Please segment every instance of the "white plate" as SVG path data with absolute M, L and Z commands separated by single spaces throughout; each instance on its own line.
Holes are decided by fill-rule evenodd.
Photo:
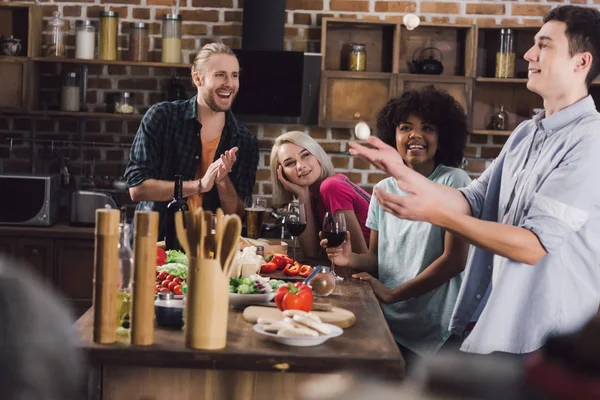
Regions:
M 229 293 L 229 302 L 230 306 L 236 308 L 240 308 L 255 304 L 265 304 L 270 302 L 275 297 L 275 291 L 270 293 L 262 294 L 243 294 Z
M 292 337 L 280 336 L 275 333 L 264 332 L 263 324 L 256 324 L 253 326 L 253 330 L 258 333 L 267 337 L 269 340 L 286 345 L 291 346 L 303 347 L 316 346 L 321 344 L 332 338 L 337 337 L 343 334 L 343 329 L 334 325 L 322 323 L 331 329 L 331 335 L 307 336 L 300 336 Z

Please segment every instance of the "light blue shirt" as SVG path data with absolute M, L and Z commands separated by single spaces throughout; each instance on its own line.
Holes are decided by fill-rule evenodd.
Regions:
M 500 154 L 479 178 L 461 190 L 470 204 L 473 216 L 485 220 L 504 223 L 528 229 L 535 233 L 548 253 L 537 265 L 529 265 L 489 253 L 479 248 L 471 248 L 463 283 L 452 319 L 451 330 L 460 335 L 470 320 L 477 320 L 476 325 L 461 347 L 462 351 L 485 354 L 495 351 L 515 353 L 527 353 L 540 349 L 548 335 L 569 333 L 579 329 L 597 312 L 600 302 L 600 160 L 600 116 L 591 97 L 587 97 L 547 118 L 544 113 L 519 125 L 511 135 Z M 479 307 L 480 315 L 475 317 Z
M 414 278 L 443 254 L 445 230 L 439 227 L 426 222 L 418 222 L 400 219 L 384 211 L 373 196 L 370 203 L 366 226 L 378 233 L 378 278 L 388 289 L 393 289 Z M 423 356 L 436 353 L 450 335 L 448 327 L 462 279 L 462 272 L 438 288 L 421 296 L 393 304 L 381 306 L 387 322 L 396 341 L 416 353 Z M 428 178 L 433 181 L 456 188 L 467 186 L 471 180 L 463 170 L 439 165 Z M 408 195 L 399 189 L 395 179 L 387 178 L 375 185 L 388 193 L 399 195 Z

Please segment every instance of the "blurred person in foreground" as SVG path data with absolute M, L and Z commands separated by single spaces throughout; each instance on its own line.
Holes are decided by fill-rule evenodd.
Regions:
M 0 400 L 61 400 L 82 399 L 83 387 L 82 373 L 84 365 L 81 353 L 77 348 L 73 320 L 66 304 L 35 277 L 31 275 L 29 267 L 17 259 L 5 258 L 0 254 Z

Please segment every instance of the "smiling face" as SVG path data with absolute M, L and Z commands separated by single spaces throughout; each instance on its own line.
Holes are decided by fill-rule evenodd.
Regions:
M 432 124 L 423 121 L 418 117 L 411 114 L 406 121 L 402 121 L 396 128 L 396 146 L 398 151 L 405 162 L 410 168 L 426 176 L 430 175 L 436 167 L 436 163 L 434 158 L 438 147 L 438 132 L 436 127 Z
M 228 54 L 214 54 L 207 60 L 203 70 L 200 74 L 194 73 L 193 79 L 198 89 L 198 99 L 215 112 L 224 112 L 230 109 L 239 89 L 239 64 L 236 57 Z
M 544 24 L 536 35 L 534 45 L 525 53 L 524 58 L 529 64 L 528 80 L 527 85 L 528 89 L 540 95 L 545 99 L 564 97 L 575 88 L 576 89 L 585 84 L 585 78 L 589 69 L 577 66 L 580 59 L 577 55 L 571 56 L 569 52 L 569 41 L 566 35 L 566 23 L 553 20 Z
M 304 148 L 295 144 L 287 142 L 281 145 L 277 153 L 279 163 L 283 168 L 283 174 L 291 182 L 300 186 L 305 187 L 311 186 L 320 179 L 322 171 L 321 166 L 317 158 Z

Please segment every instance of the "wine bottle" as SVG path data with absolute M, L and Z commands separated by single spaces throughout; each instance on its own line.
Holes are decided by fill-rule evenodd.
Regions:
M 175 216 L 178 211 L 188 211 L 187 203 L 182 196 L 182 175 L 175 175 L 174 196 L 173 200 L 167 205 L 166 214 L 166 229 L 165 244 L 167 250 L 183 250 L 177 238 L 175 226 Z

